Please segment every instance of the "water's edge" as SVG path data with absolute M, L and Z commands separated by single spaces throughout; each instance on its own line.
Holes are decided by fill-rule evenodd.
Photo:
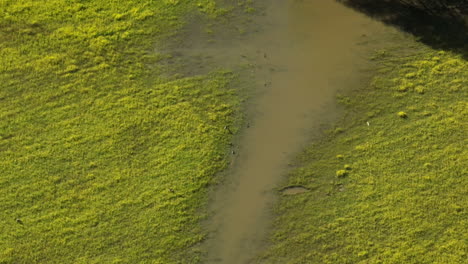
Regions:
M 240 63 L 243 58 L 253 63 L 256 88 L 258 95 L 249 102 L 249 127 L 244 129 L 234 154 L 235 166 L 229 169 L 224 183 L 213 192 L 211 208 L 215 213 L 207 225 L 211 235 L 205 244 L 209 254 L 203 263 L 246 264 L 262 249 L 270 224 L 269 209 L 275 201 L 277 194 L 274 190 L 287 173 L 288 161 L 303 148 L 322 120 L 333 118 L 336 114 L 336 109 L 333 105 L 336 91 L 358 86 L 362 77 L 361 70 L 367 62 L 362 55 L 368 47 L 362 46 L 373 32 L 381 31 L 382 25 L 331 0 L 291 0 L 287 1 L 275 0 L 264 0 L 265 16 L 257 17 L 261 30 L 236 42 L 222 41 L 210 47 L 208 53 L 224 62 Z

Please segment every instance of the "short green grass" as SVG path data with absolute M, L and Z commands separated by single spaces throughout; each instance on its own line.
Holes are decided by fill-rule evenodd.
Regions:
M 194 246 L 204 238 L 199 223 L 202 215 L 199 211 L 206 200 L 206 186 L 213 182 L 213 175 L 226 166 L 227 146 L 232 136 L 223 127 L 232 126 L 234 133 L 239 111 L 239 95 L 232 87 L 237 76 L 227 71 L 217 71 L 204 76 L 182 77 L 162 77 L 170 68 L 159 63 L 163 56 L 154 52 L 156 46 L 164 44 L 181 29 L 188 14 L 198 13 L 213 20 L 229 11 L 217 7 L 213 0 L 184 1 L 174 0 L 117 1 L 57 0 L 44 1 L 24 0 L 0 1 L 0 263 L 198 263 L 200 254 Z
M 324 139 L 312 145 L 302 154 L 297 168 L 291 173 L 289 184 L 303 185 L 312 191 L 298 195 L 282 197 L 278 207 L 271 247 L 260 257 L 260 263 L 354 263 L 466 263 L 468 250 L 468 184 L 467 179 L 468 151 L 467 147 L 468 115 L 467 87 L 468 83 L 468 63 L 461 55 L 420 46 L 418 50 L 405 57 L 400 56 L 398 49 L 376 59 L 380 66 L 379 73 L 368 86 L 340 99 L 345 105 L 347 115 L 339 124 L 339 134 L 335 129 Z

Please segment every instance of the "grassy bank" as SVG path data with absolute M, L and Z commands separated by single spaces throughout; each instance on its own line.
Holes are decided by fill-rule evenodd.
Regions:
M 468 83 L 468 62 L 459 54 L 435 50 L 413 42 L 376 54 L 375 59 L 379 68 L 376 76 L 367 86 L 339 98 L 347 114 L 325 138 L 309 147 L 300 157 L 297 168 L 291 173 L 289 184 L 306 186 L 311 191 L 299 195 L 282 197 L 277 212 L 271 246 L 259 260 L 263 263 L 465 263 L 468 251 L 467 242 L 467 171 L 468 157 L 466 132 L 468 117 L 467 87 Z M 413 51 L 402 53 L 408 44 L 417 48 Z
M 0 258 L 1 263 L 197 263 L 199 254 L 193 246 L 204 238 L 199 226 L 199 209 L 205 201 L 206 186 L 212 182 L 213 175 L 226 166 L 226 148 L 231 136 L 223 127 L 235 124 L 239 103 L 238 95 L 233 88 L 234 75 L 229 72 L 213 72 L 204 76 L 185 77 L 178 75 L 171 77 L 172 69 L 161 62 L 165 55 L 154 53 L 183 27 L 185 17 L 190 13 L 216 20 L 229 10 L 218 8 L 213 0 L 187 1 L 170 0 L 154 1 L 41 1 L 23 0 L 19 1 L 1 1 L 0 6 Z

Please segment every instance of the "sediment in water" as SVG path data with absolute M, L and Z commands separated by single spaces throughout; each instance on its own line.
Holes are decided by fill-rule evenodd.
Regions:
M 251 101 L 250 126 L 241 137 L 235 167 L 231 168 L 229 175 L 213 195 L 213 208 L 215 215 L 208 224 L 212 234 L 206 243 L 209 251 L 205 263 L 241 264 L 250 262 L 264 243 L 264 238 L 269 226 L 268 208 L 275 202 L 275 187 L 285 177 L 288 161 L 306 144 L 312 133 L 324 119 L 334 117 L 336 110 L 333 106 L 334 96 L 338 90 L 359 85 L 362 75 L 359 70 L 363 68 L 366 61 L 362 55 L 367 48 L 358 44 L 381 29 L 382 25 L 331 0 L 299 1 L 268 0 L 264 2 L 266 16 L 258 18 L 261 28 L 258 33 L 242 40 L 241 44 L 229 52 L 238 50 L 239 54 L 247 54 L 255 63 L 254 73 L 259 95 Z

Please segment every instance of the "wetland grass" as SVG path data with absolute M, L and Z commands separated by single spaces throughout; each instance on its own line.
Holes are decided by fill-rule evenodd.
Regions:
M 199 210 L 206 203 L 206 186 L 213 182 L 213 175 L 226 166 L 228 145 L 231 137 L 222 127 L 229 126 L 235 132 L 239 101 L 237 93 L 232 87 L 235 75 L 226 71 L 217 71 L 204 75 L 185 77 L 179 75 L 165 77 L 172 67 L 159 63 L 166 55 L 154 53 L 155 47 L 162 47 L 182 28 L 189 13 L 198 13 L 214 21 L 228 11 L 218 8 L 213 0 L 187 1 L 170 0 L 154 1 L 68 1 L 62 0 L 42 1 L 0 1 L 0 263 L 197 263 L 201 253 L 193 246 L 205 238 L 198 222 L 203 216 Z
M 348 114 L 336 125 L 343 128 L 336 134 L 332 128 L 329 135 L 313 144 L 300 156 L 297 169 L 291 173 L 290 182 L 302 185 L 311 190 L 298 196 L 282 196 L 276 210 L 277 214 L 271 239 L 271 246 L 259 259 L 259 263 L 418 263 L 465 263 L 467 258 L 468 223 L 467 166 L 468 162 L 467 139 L 468 104 L 467 100 L 468 72 L 468 63 L 460 53 L 432 49 L 417 43 L 417 49 L 407 56 L 400 56 L 400 48 L 386 51 L 385 55 L 374 57 L 380 68 L 370 84 L 339 98 Z

